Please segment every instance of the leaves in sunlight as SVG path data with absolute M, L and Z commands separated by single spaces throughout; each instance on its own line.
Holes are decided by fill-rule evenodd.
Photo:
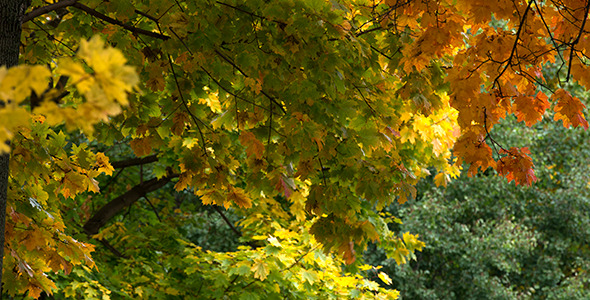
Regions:
M 587 127 L 584 98 L 577 93 L 588 80 L 586 53 L 590 52 L 584 3 L 580 1 L 501 1 L 492 4 L 482 0 L 398 1 L 318 1 L 314 0 L 242 1 L 93 1 L 35 2 L 17 18 L 23 21 L 13 52 L 21 65 L 0 69 L 0 153 L 11 152 L 8 179 L 6 263 L 4 287 L 10 297 L 33 297 L 54 292 L 56 298 L 99 299 L 119 298 L 254 299 L 260 298 L 395 299 L 399 293 L 387 287 L 393 283 L 386 273 L 374 274 L 383 287 L 367 275 L 373 266 L 364 265 L 363 253 L 373 244 L 399 264 L 409 262 L 426 247 L 416 234 L 395 232 L 388 223 L 402 220 L 383 214 L 397 205 L 406 205 L 424 193 L 416 188 L 421 179 L 433 177 L 435 185 L 445 187 L 465 169 L 469 177 L 491 168 L 517 185 L 532 185 L 536 180 L 534 164 L 524 139 L 520 148 L 495 138 L 503 120 L 514 116 L 530 128 L 551 114 L 566 127 Z

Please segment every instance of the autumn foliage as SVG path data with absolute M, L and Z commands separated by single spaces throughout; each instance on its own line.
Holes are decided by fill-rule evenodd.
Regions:
M 147 267 L 140 270 L 110 263 L 102 252 L 103 268 L 117 278 L 126 271 L 159 279 L 116 287 L 121 296 L 142 298 L 148 290 L 163 296 L 239 297 L 242 289 L 257 300 L 258 291 L 294 298 L 371 296 L 396 298 L 398 294 L 360 276 L 339 273 L 341 262 L 367 272 L 358 257 L 373 242 L 399 263 L 404 263 L 425 246 L 415 234 L 391 232 L 387 224 L 397 219 L 380 212 L 385 206 L 415 197 L 417 180 L 434 172 L 436 184 L 445 185 L 467 165 L 469 175 L 491 168 L 517 184 L 531 185 L 536 179 L 528 149 L 499 144 L 493 137 L 494 125 L 510 113 L 530 127 L 548 115 L 567 126 L 589 127 L 583 113 L 584 104 L 567 90 L 571 83 L 587 86 L 590 39 L 586 33 L 589 4 L 584 1 L 487 1 L 475 0 L 405 1 L 252 1 L 61 1 L 51 4 L 36 0 L 24 17 L 20 67 L 0 68 L 0 99 L 8 104 L 0 109 L 0 139 L 12 141 L 11 149 L 2 143 L 1 151 L 12 151 L 7 231 L 5 278 L 7 293 L 34 296 L 57 288 L 44 273 L 62 271 L 68 275 L 76 264 L 92 268 L 92 242 L 111 255 Z M 199 204 L 220 206 L 238 213 L 242 247 L 232 253 L 208 252 L 188 242 L 178 229 L 194 215 L 193 207 L 177 202 L 173 195 L 190 194 Z M 121 216 L 144 199 L 148 202 L 143 211 L 156 214 L 159 226 Z M 113 166 L 140 169 L 118 183 Z M 167 248 L 156 248 L 150 237 L 174 235 Z M 154 205 L 146 194 L 165 189 Z M 76 297 L 82 288 L 65 287 L 66 296 Z M 101 281 L 96 290 L 108 295 Z M 61 78 L 68 80 L 65 86 L 57 85 Z M 385 274 L 378 275 L 381 280 L 390 283 Z M 321 281 L 333 284 L 324 290 Z M 543 73 L 553 71 L 550 81 Z M 194 277 L 194 281 L 174 279 Z

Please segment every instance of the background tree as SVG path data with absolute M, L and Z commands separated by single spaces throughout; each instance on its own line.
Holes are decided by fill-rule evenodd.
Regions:
M 464 299 L 561 299 L 573 298 L 580 299 L 588 297 L 588 266 L 590 262 L 590 254 L 586 246 L 590 237 L 587 227 L 590 220 L 586 213 L 590 204 L 587 192 L 589 148 L 587 144 L 588 132 L 580 130 L 567 130 L 550 122 L 541 122 L 530 129 L 512 119 L 498 126 L 498 138 L 505 142 L 529 145 L 537 166 L 539 181 L 532 187 L 517 187 L 500 178 L 493 177 L 492 172 L 471 178 L 462 177 L 452 182 L 444 189 L 435 188 L 431 178 L 421 183 L 423 194 L 399 209 L 393 206 L 393 212 L 405 221 L 394 230 L 417 232 L 427 245 L 422 253 L 417 254 L 417 259 L 409 264 L 400 266 L 393 262 L 378 261 L 385 257 L 378 252 L 367 251 L 370 262 L 384 265 L 383 271 L 388 273 L 404 298 L 421 299 L 459 298 Z

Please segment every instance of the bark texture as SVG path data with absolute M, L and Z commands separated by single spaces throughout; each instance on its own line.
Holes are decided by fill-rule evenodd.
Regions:
M 30 3 L 30 0 L 0 0 L 0 66 L 12 67 L 18 64 L 21 31 L 21 23 L 26 10 Z M 3 270 L 3 263 L 5 240 L 5 231 L 6 209 L 8 187 L 9 165 L 10 153 L 0 154 L 0 270 Z M 2 272 L 0 272 L 0 300 L 2 296 Z M 0 107 L 5 106 L 0 101 Z M 8 141 L 0 141 L 4 142 L 8 143 Z

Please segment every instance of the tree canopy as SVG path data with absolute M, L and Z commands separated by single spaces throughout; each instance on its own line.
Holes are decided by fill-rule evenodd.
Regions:
M 565 127 L 588 127 L 581 101 L 571 93 L 571 83 L 587 86 L 590 40 L 586 33 L 589 2 L 578 0 L 557 1 L 389 0 L 383 1 L 263 0 L 191 1 L 131 0 L 113 1 L 83 0 L 40 1 L 11 0 L 0 6 L 0 20 L 14 20 L 5 30 L 20 35 L 20 42 L 10 44 L 0 39 L 0 45 L 18 56 L 18 66 L 6 61 L 0 69 L 0 135 L 2 152 L 10 153 L 7 196 L 4 263 L 2 280 L 5 294 L 38 297 L 42 291 L 62 293 L 63 297 L 183 297 L 296 298 L 357 297 L 396 298 L 398 293 L 362 276 L 375 268 L 358 259 L 371 241 L 398 263 L 404 263 L 425 246 L 416 234 L 391 231 L 388 224 L 400 220 L 382 210 L 396 201 L 401 204 L 416 196 L 417 180 L 432 173 L 436 185 L 446 185 L 466 165 L 470 176 L 490 167 L 517 184 L 531 185 L 536 179 L 528 148 L 498 143 L 492 128 L 509 113 L 530 127 L 550 114 Z M 203 215 L 203 205 L 212 205 L 240 244 L 218 252 L 190 238 Z M 378 273 L 381 282 L 392 283 L 385 273 Z

